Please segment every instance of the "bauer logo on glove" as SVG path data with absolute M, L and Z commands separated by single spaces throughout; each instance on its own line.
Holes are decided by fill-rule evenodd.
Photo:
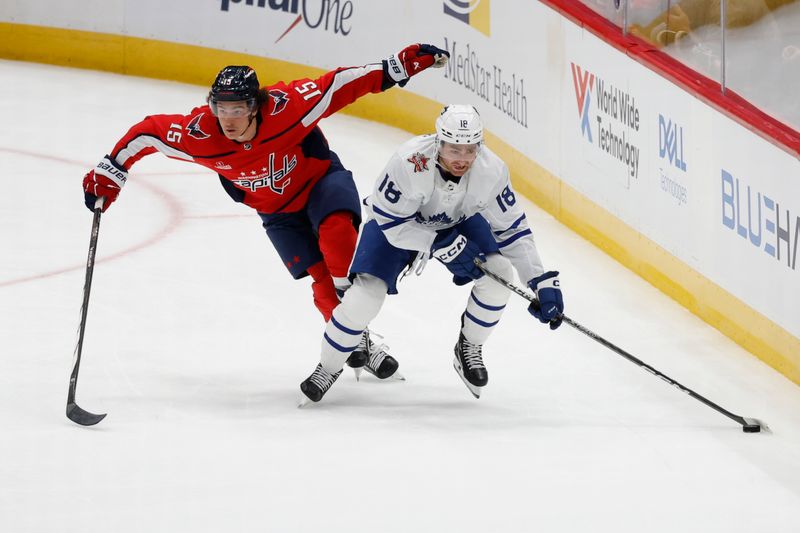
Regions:
M 385 60 L 385 73 L 391 80 L 402 87 L 408 82 L 409 78 L 430 67 L 438 68 L 442 67 L 447 63 L 449 56 L 449 52 L 445 50 L 429 44 L 414 44 L 405 48 L 396 54 Z
M 113 160 L 110 156 L 106 155 L 98 164 L 94 169 L 89 171 L 85 176 L 83 180 L 84 197 L 86 206 L 89 210 L 94 211 L 96 207 L 101 206 L 96 203 L 98 198 L 106 198 L 102 206 L 102 211 L 105 212 L 108 208 L 117 198 L 121 189 L 125 184 L 127 180 L 127 171 Z

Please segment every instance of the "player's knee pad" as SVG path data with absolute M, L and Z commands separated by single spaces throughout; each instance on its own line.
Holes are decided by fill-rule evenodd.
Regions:
M 368 274 L 358 274 L 354 280 L 352 285 L 346 292 L 339 307 L 336 308 L 335 316 L 341 323 L 347 323 L 347 327 L 358 329 L 364 329 L 378 314 L 386 296 L 387 286 L 383 280 Z
M 469 341 L 478 344 L 483 344 L 487 339 L 501 318 L 510 294 L 507 288 L 487 276 L 483 276 L 476 281 L 470 294 L 465 311 L 462 317 L 462 332 Z M 491 272 L 509 280 L 513 272 L 512 264 L 500 254 L 495 253 L 487 256 L 484 266 Z
M 486 256 L 486 260 L 485 264 L 486 268 L 499 276 L 509 279 L 513 274 L 513 267 L 510 261 L 502 255 L 498 253 L 491 253 Z
M 494 301 L 504 301 L 508 299 L 509 293 L 505 287 L 486 275 L 475 282 L 474 290 L 484 295 L 485 297 Z M 486 256 L 486 260 L 484 264 L 485 268 L 498 276 L 510 281 L 513 276 L 513 267 L 510 261 L 497 252 Z

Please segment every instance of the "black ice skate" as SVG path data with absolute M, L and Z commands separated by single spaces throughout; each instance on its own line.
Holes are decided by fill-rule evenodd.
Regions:
M 359 380 L 361 372 L 364 369 L 371 374 L 382 380 L 392 377 L 398 380 L 406 380 L 403 376 L 397 372 L 399 364 L 395 358 L 388 354 L 385 350 L 385 345 L 377 345 L 371 340 L 369 330 L 365 330 L 360 341 L 358 346 L 348 359 L 348 365 L 352 367 L 356 375 L 356 379 Z M 358 366 L 350 363 L 351 359 L 357 363 L 365 361 Z
M 487 384 L 488 380 L 488 373 L 482 361 L 482 345 L 470 343 L 462 334 L 460 334 L 458 342 L 454 349 L 455 357 L 453 363 L 455 369 L 469 390 L 476 398 L 480 398 L 481 388 Z
M 326 371 L 320 363 L 309 377 L 301 383 L 300 388 L 304 396 L 301 399 L 299 406 L 301 407 L 307 404 L 309 400 L 315 402 L 319 402 L 341 374 L 342 370 L 332 374 Z

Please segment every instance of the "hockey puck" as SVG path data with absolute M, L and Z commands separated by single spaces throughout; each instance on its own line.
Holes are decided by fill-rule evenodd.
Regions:
M 743 432 L 748 433 L 759 433 L 761 430 L 761 426 L 757 424 L 747 424 L 743 426 Z

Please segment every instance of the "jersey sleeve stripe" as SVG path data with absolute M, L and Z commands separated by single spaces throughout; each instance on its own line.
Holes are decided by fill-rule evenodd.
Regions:
M 505 233 L 518 227 L 522 221 L 526 219 L 526 215 L 524 214 L 518 218 L 511 226 L 504 230 L 500 231 L 494 231 L 495 235 L 499 236 Z
M 532 235 L 532 231 L 529 229 L 520 232 L 505 240 L 498 242 L 498 247 L 501 248 L 505 247 L 511 244 L 522 237 L 528 235 Z
M 319 120 L 324 114 L 330 105 L 336 92 L 347 84 L 367 75 L 377 70 L 382 70 L 382 64 L 375 64 L 340 71 L 334 76 L 334 80 L 318 103 L 317 103 L 302 120 L 303 127 L 307 127 Z
M 139 135 L 127 143 L 117 154 L 113 154 L 114 159 L 121 165 L 129 168 L 130 165 L 126 164 L 131 159 L 133 163 L 139 159 L 138 155 L 144 150 L 148 148 L 154 148 L 168 157 L 180 159 L 187 161 L 193 161 L 194 159 L 191 155 L 176 149 L 168 145 L 158 138 L 148 135 Z
M 399 226 L 405 223 L 411 221 L 409 220 L 394 220 L 394 221 L 383 224 L 379 224 L 379 228 L 383 231 Z
M 372 208 L 375 213 L 383 217 L 393 221 L 400 221 L 404 222 L 416 218 L 416 213 L 403 217 L 398 216 L 387 212 L 381 209 L 373 204 Z

